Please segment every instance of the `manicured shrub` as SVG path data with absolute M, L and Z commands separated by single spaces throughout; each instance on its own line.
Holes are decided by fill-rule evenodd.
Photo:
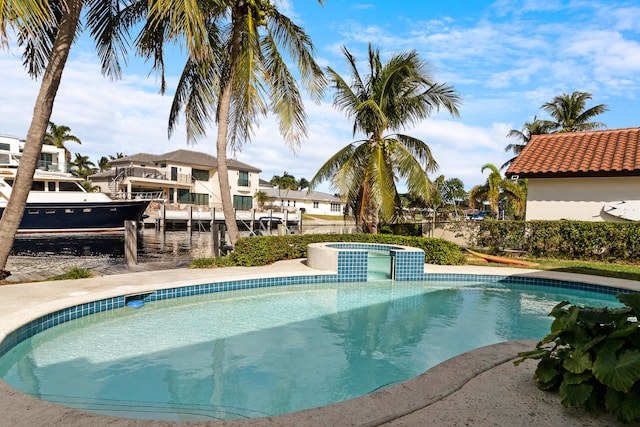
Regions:
M 640 292 L 631 294 L 618 294 L 617 298 L 627 307 L 614 309 L 571 306 L 567 300 L 554 307 L 550 314 L 555 319 L 551 327 L 551 332 L 537 344 L 535 350 L 518 354 L 522 358 L 515 362 L 516 366 L 528 358 L 540 360 L 534 375 L 534 379 L 541 390 L 558 390 L 564 407 L 581 407 L 593 412 L 601 407 L 622 422 L 640 420 Z
M 464 256 L 460 248 L 452 242 L 439 239 L 393 235 L 349 234 L 311 234 L 307 235 L 261 236 L 240 239 L 236 244 L 234 253 L 230 255 L 235 265 L 248 266 L 266 265 L 280 260 L 306 258 L 307 245 L 311 243 L 330 242 L 359 242 L 402 245 L 420 248 L 425 251 L 425 263 L 448 265 L 458 265 L 464 263 Z
M 475 240 L 477 246 L 487 247 L 493 252 L 498 252 L 503 249 L 519 249 L 534 257 L 546 257 L 570 259 L 589 259 L 613 261 L 619 260 L 630 261 L 640 261 L 640 222 L 617 223 L 611 222 L 563 221 L 500 221 L 490 220 L 481 222 Z

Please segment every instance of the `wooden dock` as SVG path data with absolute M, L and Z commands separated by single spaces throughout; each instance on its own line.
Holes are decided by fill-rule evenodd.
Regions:
M 144 220 L 145 226 L 154 226 L 159 229 L 174 230 L 209 230 L 215 225 L 224 226 L 225 218 L 221 209 L 196 208 L 189 206 L 184 210 L 166 209 L 163 205 L 156 215 L 151 215 Z M 285 211 L 280 213 L 266 212 L 259 212 L 253 210 L 236 212 L 236 220 L 240 230 L 263 234 L 271 230 L 277 230 L 280 226 L 284 227 L 284 234 L 293 234 L 298 231 L 301 224 L 300 215 Z

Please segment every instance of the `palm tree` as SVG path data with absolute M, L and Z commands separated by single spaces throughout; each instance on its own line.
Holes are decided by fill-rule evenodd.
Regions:
M 305 178 L 300 178 L 300 180 L 298 182 L 297 190 L 301 191 L 308 188 L 309 188 L 309 181 Z
M 112 166 L 111 165 L 109 157 L 103 156 L 99 159 L 98 166 L 100 172 L 105 171 L 111 169 Z
M 88 156 L 84 156 L 79 153 L 75 153 L 75 158 L 70 164 L 72 171 L 78 176 L 85 179 L 88 175 L 92 174 L 95 170 L 95 163 L 90 160 Z
M 605 123 L 589 121 L 594 117 L 608 111 L 608 107 L 604 104 L 599 104 L 586 110 L 586 102 L 592 98 L 591 94 L 585 92 L 575 91 L 570 94 L 564 93 L 553 98 L 553 100 L 542 105 L 541 108 L 550 114 L 555 121 L 549 121 L 548 126 L 552 127 L 555 132 L 577 132 L 593 130 L 606 127 Z
M 322 71 L 313 59 L 314 48 L 311 41 L 304 31 L 279 11 L 277 6 L 271 0 L 224 0 L 206 3 L 208 8 L 200 9 L 192 3 L 178 0 L 157 0 L 150 9 L 151 24 L 163 25 L 170 38 L 185 40 L 190 54 L 177 86 L 169 118 L 169 135 L 175 128 L 180 113 L 184 108 L 188 141 L 204 136 L 206 124 L 212 121 L 217 122 L 217 149 L 218 174 L 223 211 L 231 245 L 234 245 L 239 236 L 229 185 L 227 158 L 227 148 L 239 149 L 251 136 L 260 116 L 265 116 L 269 110 L 278 118 L 281 132 L 289 145 L 296 146 L 306 135 L 306 116 L 297 83 L 289 71 L 280 49 L 284 49 L 298 67 L 301 81 L 316 101 L 320 100 L 325 82 Z M 149 42 L 142 49 L 162 64 L 162 55 L 151 34 L 140 39 Z
M 334 106 L 343 111 L 354 121 L 353 136 L 358 132 L 365 133 L 365 138 L 351 143 L 339 151 L 324 164 L 310 182 L 310 189 L 328 179 L 334 188 L 346 198 L 346 204 L 353 213 L 358 224 L 371 233 L 377 233 L 379 220 L 390 221 L 398 211 L 400 202 L 395 181 L 400 178 L 406 180 L 409 192 L 428 200 L 431 190 L 431 184 L 425 172 L 434 172 L 438 167 L 427 144 L 416 138 L 399 133 L 385 134 L 390 131 L 395 132 L 429 117 L 432 112 L 442 107 L 454 116 L 459 116 L 458 108 L 461 98 L 450 85 L 436 83 L 427 70 L 427 64 L 420 59 L 415 51 L 393 55 L 385 65 L 381 61 L 379 51 L 369 44 L 368 57 L 369 75 L 362 77 L 356 66 L 356 59 L 345 47 L 343 50 L 350 68 L 352 81 L 351 86 L 333 69 L 327 68 L 331 83 L 335 90 Z
M 536 116 L 532 122 L 526 122 L 521 130 L 512 129 L 507 135 L 507 137 L 517 139 L 519 143 L 508 144 L 505 148 L 505 152 L 513 152 L 514 156 L 506 162 L 500 167 L 501 170 L 507 168 L 517 157 L 532 137 L 530 136 L 550 133 L 555 126 L 553 123 L 543 120 L 538 120 Z
M 49 131 L 45 133 L 43 144 L 52 145 L 64 149 L 66 162 L 69 163 L 71 159 L 71 153 L 65 146 L 65 141 L 72 141 L 81 144 L 81 140 L 77 137 L 71 134 L 69 126 L 61 125 L 59 126 L 52 122 L 49 122 Z
M 498 219 L 499 211 L 499 205 L 501 197 L 505 197 L 513 203 L 515 213 L 519 216 L 524 210 L 524 205 L 526 200 L 526 196 L 521 186 L 517 183 L 509 179 L 502 177 L 498 168 L 491 164 L 485 164 L 480 171 L 484 173 L 487 168 L 490 172 L 484 185 L 479 185 L 472 188 L 469 193 L 469 200 L 472 209 L 478 200 L 488 202 L 489 206 L 494 217 Z
M 286 189 L 288 194 L 288 190 L 296 190 L 298 186 L 298 183 L 294 176 L 285 171 L 282 176 L 274 175 L 270 181 L 269 181 L 271 185 L 277 186 L 278 190 L 278 200 L 279 198 L 282 206 L 283 206 L 283 201 L 281 197 L 281 190 Z
M 18 43 L 25 48 L 23 56 L 29 75 L 42 78 L 34 109 L 31 123 L 27 134 L 21 159 L 17 172 L 10 199 L 0 220 L 0 270 L 4 269 L 17 231 L 22 218 L 47 128 L 53 109 L 53 105 L 67 59 L 76 34 L 80 29 L 80 19 L 85 2 L 81 0 L 67 0 L 63 2 L 36 2 L 32 0 L 10 0 L 0 3 L 0 30 L 2 45 L 6 44 L 6 26 L 15 28 L 18 33 Z M 119 11 L 119 2 L 87 2 L 86 25 L 96 41 L 97 51 L 102 63 L 103 73 L 115 78 L 120 77 L 119 52 L 124 52 L 127 38 L 126 32 L 120 31 L 113 25 L 114 17 Z
M 264 209 L 264 207 L 265 203 L 269 201 L 269 196 L 266 192 L 262 191 L 256 191 L 254 195 L 254 197 L 259 205 L 260 209 Z
M 467 195 L 466 191 L 464 189 L 464 185 L 461 179 L 457 178 L 451 178 L 444 181 L 442 186 L 439 191 L 445 204 L 452 206 L 454 213 L 458 214 L 457 213 L 458 202 L 464 200 Z

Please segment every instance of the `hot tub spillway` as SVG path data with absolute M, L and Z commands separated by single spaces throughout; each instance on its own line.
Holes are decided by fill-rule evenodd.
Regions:
M 388 252 L 370 251 L 367 258 L 367 281 L 378 280 L 386 280 L 393 279 L 393 257 Z
M 425 280 L 424 264 L 425 256 L 423 249 L 408 246 L 353 242 L 324 242 L 307 244 L 307 265 L 318 270 L 328 270 L 337 272 L 337 280 L 347 282 L 359 281 L 388 280 L 404 281 L 411 280 Z

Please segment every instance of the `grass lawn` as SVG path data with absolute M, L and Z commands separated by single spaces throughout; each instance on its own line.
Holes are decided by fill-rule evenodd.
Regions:
M 550 259 L 538 258 L 522 258 L 522 260 L 537 263 L 537 267 L 521 267 L 524 268 L 535 268 L 543 270 L 552 270 L 571 273 L 587 274 L 601 276 L 610 277 L 640 281 L 640 264 L 632 264 L 616 262 L 608 262 L 569 260 Z M 485 263 L 479 262 L 472 259 L 468 259 L 468 264 L 475 265 L 488 265 Z M 513 268 L 518 266 L 494 263 L 490 266 L 501 266 Z

